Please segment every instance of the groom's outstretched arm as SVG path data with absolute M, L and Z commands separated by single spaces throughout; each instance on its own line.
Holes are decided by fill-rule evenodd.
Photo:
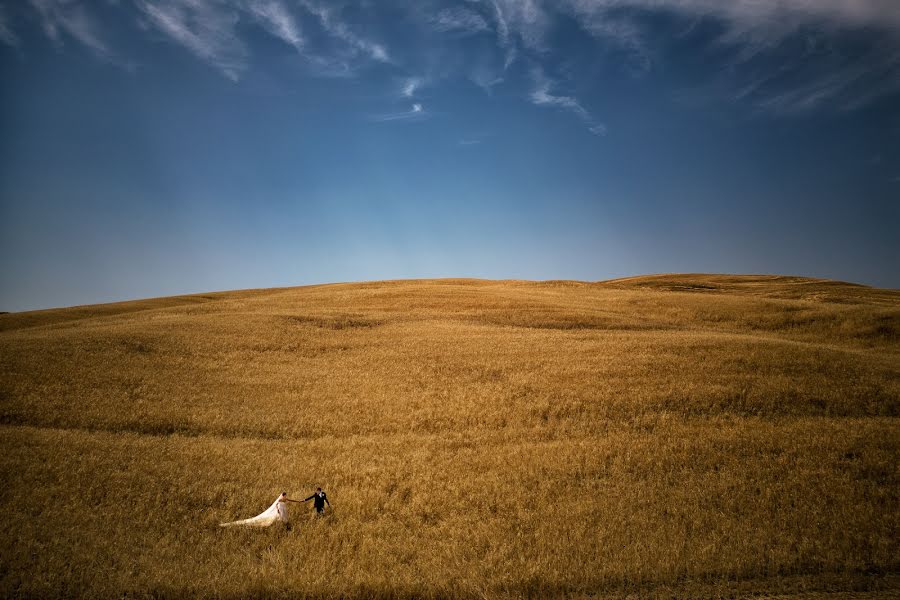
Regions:
M 301 501 L 304 502 L 309 501 L 315 497 L 315 494 L 312 495 Z

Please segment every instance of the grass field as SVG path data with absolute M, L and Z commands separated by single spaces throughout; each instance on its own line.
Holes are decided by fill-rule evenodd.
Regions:
M 857 598 L 900 595 L 900 292 L 821 280 L 768 276 L 670 275 L 592 283 L 456 280 L 378 282 L 219 293 L 0 316 L 0 596 L 169 597 L 175 596 L 353 598 L 733 597 L 850 594 Z M 217 523 L 256 515 L 282 490 L 304 498 L 318 485 L 326 489 L 336 510 L 325 519 L 313 519 L 308 505 L 291 505 L 293 529 L 239 530 L 218 528 Z

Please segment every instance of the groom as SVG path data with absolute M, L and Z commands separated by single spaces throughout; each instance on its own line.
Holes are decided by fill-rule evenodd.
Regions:
M 321 516 L 324 514 L 326 502 L 330 508 L 330 503 L 327 498 L 326 494 L 321 487 L 317 487 L 315 493 L 302 501 L 303 502 L 314 500 L 314 505 L 317 516 Z

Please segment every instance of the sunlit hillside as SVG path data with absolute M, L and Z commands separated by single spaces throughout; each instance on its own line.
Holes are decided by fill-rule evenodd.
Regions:
M 770 276 L 666 275 L 593 283 L 459 280 L 395 281 L 242 291 L 0 315 L 1 596 L 171 597 L 175 596 L 352 598 L 699 597 L 856 592 L 859 598 L 900 593 L 900 292 L 824 280 Z M 293 529 L 223 530 L 216 524 L 258 514 L 283 490 L 302 499 L 319 485 L 326 489 L 335 512 L 315 520 L 308 505 L 291 505 Z

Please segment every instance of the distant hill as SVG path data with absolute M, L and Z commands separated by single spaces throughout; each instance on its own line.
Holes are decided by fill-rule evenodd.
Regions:
M 720 275 L 698 274 L 665 274 L 633 277 L 598 282 L 598 285 L 626 288 L 657 289 L 668 291 L 715 292 L 742 293 L 779 298 L 817 300 L 829 302 L 875 302 L 896 303 L 900 297 L 900 290 L 880 289 L 859 284 L 823 279 L 774 275 Z

